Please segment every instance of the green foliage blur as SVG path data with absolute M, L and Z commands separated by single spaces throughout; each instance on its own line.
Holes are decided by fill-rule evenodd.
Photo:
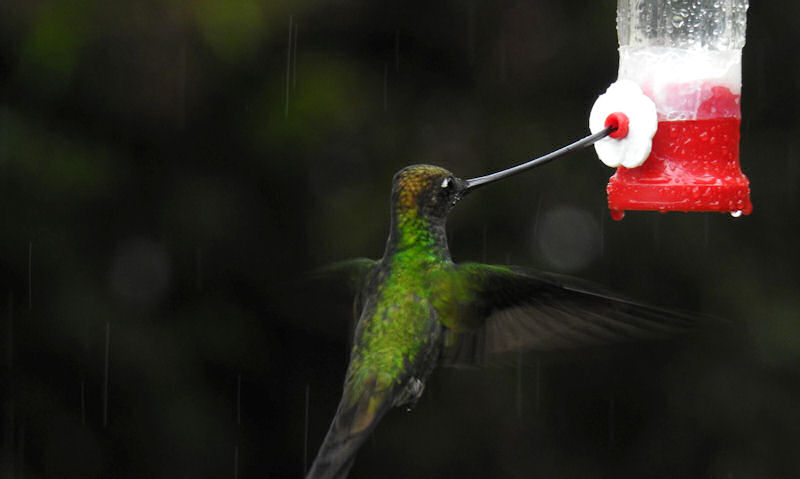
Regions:
M 6 0 L 0 4 L 0 403 L 0 478 L 300 477 L 316 452 L 337 404 L 348 353 L 351 299 L 343 286 L 308 280 L 307 271 L 352 256 L 380 257 L 388 230 L 388 197 L 392 173 L 410 163 L 438 163 L 463 178 L 478 176 L 545 153 L 587 134 L 588 110 L 616 75 L 615 1 L 414 1 L 150 0 Z M 526 353 L 485 369 L 436 371 L 415 411 L 390 413 L 360 454 L 351 477 L 798 477 L 800 473 L 800 251 L 799 247 L 800 70 L 794 58 L 800 35 L 790 20 L 800 16 L 800 7 L 790 2 L 751 2 L 744 61 L 741 167 L 751 180 L 753 215 L 631 213 L 620 223 L 609 219 L 604 188 L 610 173 L 588 150 L 464 199 L 449 219 L 453 259 L 516 264 L 580 276 L 649 302 L 722 318 L 727 325 L 680 341 L 544 354 Z

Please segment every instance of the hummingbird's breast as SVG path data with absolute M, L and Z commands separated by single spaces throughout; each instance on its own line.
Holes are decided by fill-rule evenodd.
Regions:
M 404 386 L 412 376 L 424 381 L 438 359 L 443 331 L 434 302 L 435 286 L 434 282 L 435 272 L 447 267 L 447 259 L 431 257 L 427 258 L 401 252 L 395 255 L 381 270 L 364 306 L 357 329 L 348 372 L 348 384 L 357 389 L 360 383 L 375 381 L 381 387 L 395 391 Z

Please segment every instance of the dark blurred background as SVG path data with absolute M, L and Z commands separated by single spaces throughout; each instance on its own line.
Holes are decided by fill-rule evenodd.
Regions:
M 348 353 L 351 299 L 342 287 L 306 280 L 304 273 L 337 259 L 381 256 L 388 229 L 388 197 L 392 174 L 407 163 L 442 164 L 462 177 L 478 176 L 552 150 L 584 135 L 592 102 L 616 77 L 615 0 L 594 1 L 294 2 L 270 0 L 192 1 L 5 0 L 0 6 L 0 215 L 1 476 L 5 478 L 300 477 L 316 452 L 337 404 Z M 483 369 L 436 371 L 414 412 L 391 411 L 359 455 L 352 477 L 651 477 L 676 478 L 798 477 L 800 473 L 800 255 L 798 99 L 800 88 L 798 5 L 793 2 L 752 2 L 743 72 L 742 168 L 751 180 L 753 215 L 630 213 L 622 222 L 611 221 L 604 200 L 609 170 L 588 150 L 469 197 L 452 213 L 449 226 L 453 259 L 519 264 L 586 278 L 647 301 L 729 320 L 729 327 L 677 341 L 567 352 L 521 354 Z

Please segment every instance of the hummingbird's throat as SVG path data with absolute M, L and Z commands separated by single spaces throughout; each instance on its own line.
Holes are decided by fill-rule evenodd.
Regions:
M 405 210 L 397 209 L 392 219 L 392 227 L 387 247 L 397 250 L 402 250 L 415 247 L 446 254 L 449 258 L 445 230 L 444 219 L 429 218 L 421 214 L 416 208 Z

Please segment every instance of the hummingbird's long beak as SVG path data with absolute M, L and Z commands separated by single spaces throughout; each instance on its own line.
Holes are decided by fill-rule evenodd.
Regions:
M 553 160 L 592 145 L 615 131 L 618 126 L 612 125 L 596 133 L 579 140 L 562 148 L 519 165 L 503 170 L 483 176 L 466 180 L 467 185 L 464 194 L 469 193 L 482 186 L 549 162 Z

